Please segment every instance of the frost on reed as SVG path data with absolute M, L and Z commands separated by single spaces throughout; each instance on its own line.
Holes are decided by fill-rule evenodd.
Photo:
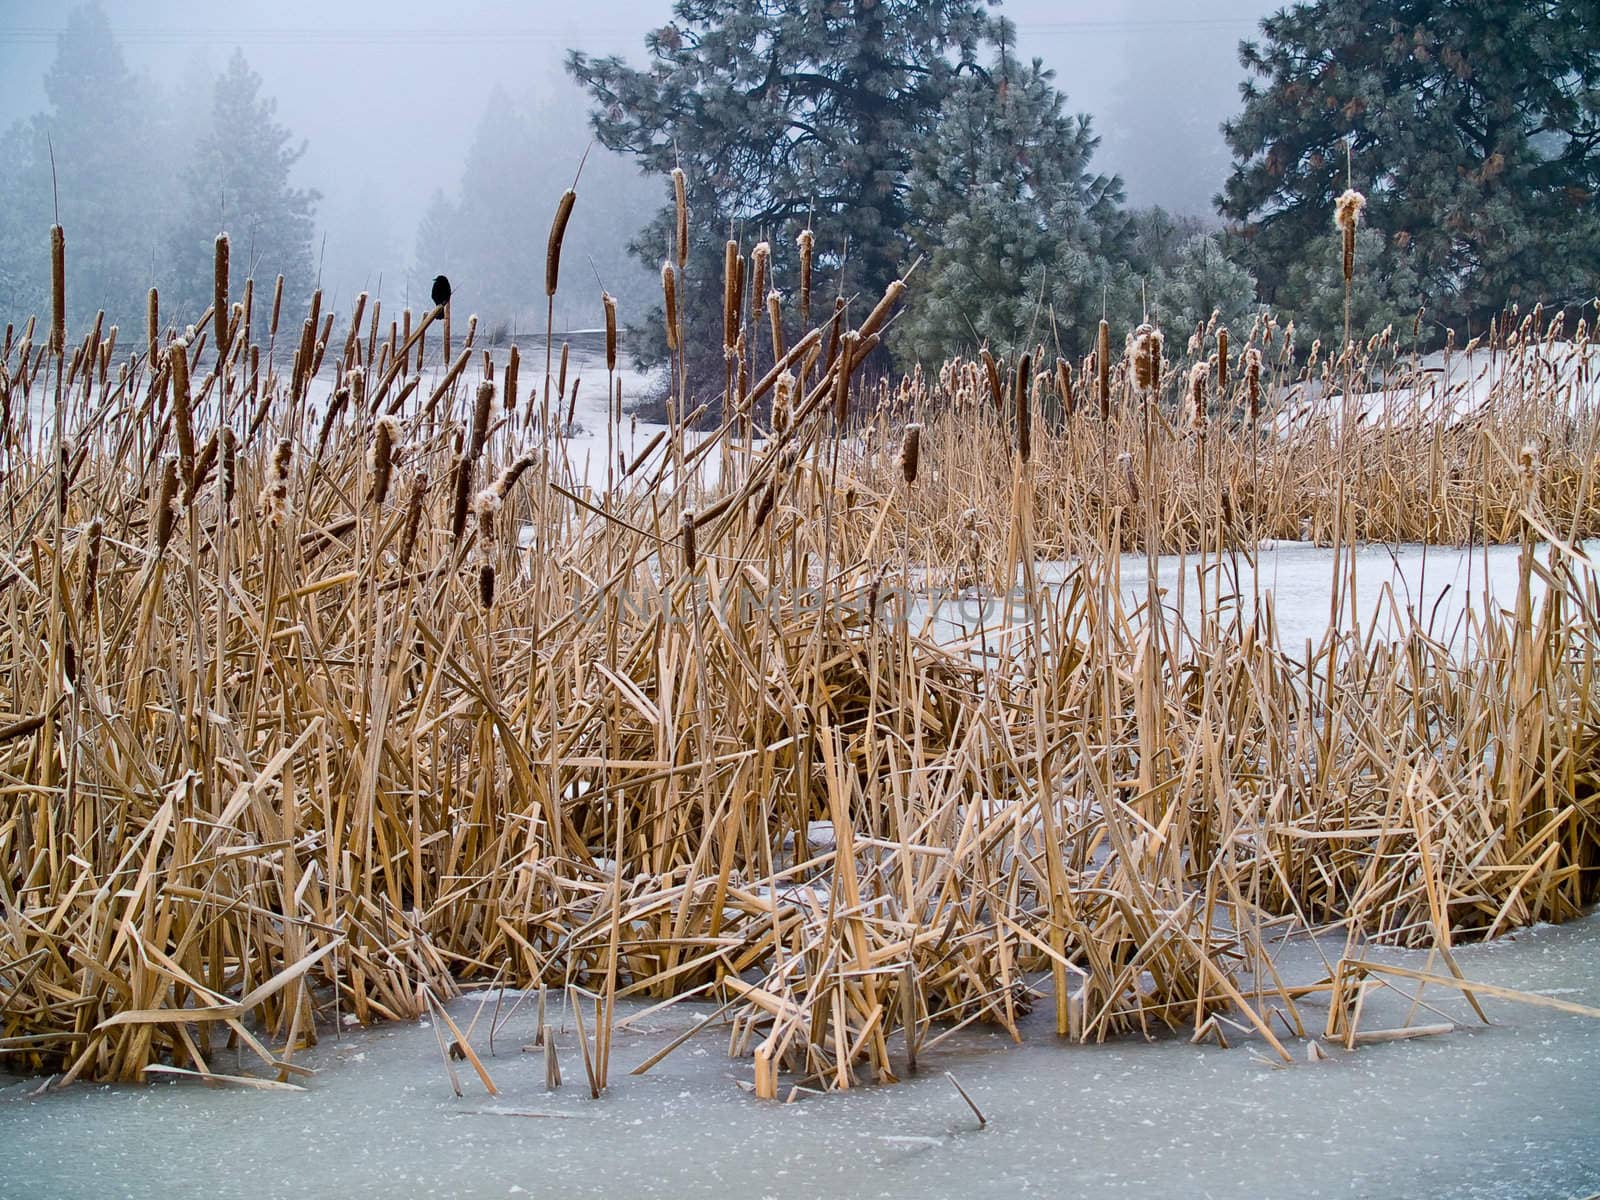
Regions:
M 58 489 L 56 447 L 13 441 L 0 523 L 6 712 L 0 723 L 0 1064 L 75 1079 L 141 1079 L 152 1064 L 313 1087 L 296 1058 L 341 1013 L 363 1022 L 416 1017 L 469 981 L 580 986 L 602 996 L 711 997 L 758 1096 L 896 1078 L 956 1024 L 981 1021 L 1018 1036 L 1029 1005 L 1047 1005 L 1062 1037 L 1083 1042 L 1168 1028 L 1220 1040 L 1224 1026 L 1280 1060 L 1309 1029 L 1303 993 L 1272 980 L 1260 931 L 1342 921 L 1352 948 L 1310 992 L 1326 998 L 1354 1044 L 1349 981 L 1371 939 L 1431 947 L 1576 914 L 1597 897 L 1600 627 L 1593 573 L 1575 550 L 1525 558 L 1545 597 L 1475 618 L 1466 654 L 1417 628 L 1393 643 L 1335 632 L 1314 648 L 1281 646 L 1212 596 L 1181 636 L 1122 602 L 1114 552 L 1143 542 L 1223 561 L 1308 520 L 1331 536 L 1516 541 L 1596 532 L 1593 410 L 1558 411 L 1551 354 L 1537 334 L 1503 337 L 1496 352 L 1527 366 L 1456 426 L 1415 419 L 1290 422 L 1300 380 L 1261 331 L 1240 347 L 1243 379 L 1211 375 L 1204 459 L 1148 345 L 1113 376 L 1106 333 L 1077 383 L 1106 419 L 1061 421 L 1073 375 L 1022 364 L 1006 390 L 992 355 L 901 382 L 851 378 L 900 294 L 892 288 L 856 327 L 835 307 L 835 337 L 807 327 L 769 372 L 749 370 L 753 339 L 731 338 L 744 398 L 773 408 L 768 442 L 719 433 L 630 455 L 630 485 L 596 496 L 568 474 L 560 429 L 495 425 L 494 384 L 463 369 L 431 394 L 349 344 L 366 381 L 319 457 L 292 374 L 219 372 L 186 405 L 189 345 L 142 355 L 114 389 L 86 373 L 65 398 L 72 487 Z M 884 637 L 888 578 L 1001 582 L 1016 556 L 1077 558 L 1071 586 L 1028 591 L 1028 621 L 945 645 L 907 625 Z M 733 463 L 719 492 L 694 481 L 695 458 Z M 610 1026 L 603 1020 L 593 1080 L 603 1090 Z M 1391 356 L 1369 374 L 1406 375 Z M 197 487 L 214 453 L 217 487 Z M 235 486 L 261 503 L 227 505 Z

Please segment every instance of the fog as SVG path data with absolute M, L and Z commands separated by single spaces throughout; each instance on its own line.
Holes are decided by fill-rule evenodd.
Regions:
M 544 178 L 525 181 L 530 238 L 540 239 L 553 198 L 568 184 L 587 135 L 585 98 L 560 66 L 570 47 L 643 61 L 643 33 L 670 18 L 671 0 L 586 0 L 578 5 L 487 0 L 449 5 L 401 0 L 241 0 L 227 5 L 181 0 L 105 0 L 103 6 L 130 69 L 185 105 L 205 105 L 206 83 L 239 47 L 277 105 L 277 119 L 306 143 L 292 180 L 319 191 L 317 253 L 324 287 L 345 294 L 379 287 L 393 300 L 419 276 L 431 276 L 432 264 L 416 263 L 418 228 L 433 197 L 457 194 L 470 147 L 493 97 L 529 112 L 570 158 L 553 155 Z M 1237 45 L 1275 5 L 1263 0 L 1214 0 L 1202 7 L 1173 0 L 1009 0 L 998 9 L 1018 26 L 1019 52 L 1052 66 L 1071 109 L 1091 114 L 1102 140 L 1095 166 L 1122 174 L 1131 205 L 1161 204 L 1177 212 L 1209 216 L 1229 160 L 1217 126 L 1238 104 Z M 57 0 L 0 0 L 0 130 L 47 108 L 43 81 L 72 4 Z M 647 212 L 659 199 L 655 183 L 628 189 L 625 171 L 612 175 L 623 210 Z

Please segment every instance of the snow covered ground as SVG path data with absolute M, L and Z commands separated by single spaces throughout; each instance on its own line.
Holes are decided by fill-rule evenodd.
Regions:
M 464 1099 L 452 1096 L 432 1029 L 409 1023 L 331 1036 L 304 1060 L 318 1069 L 304 1093 L 267 1093 L 167 1082 L 142 1087 L 82 1086 L 34 1097 L 37 1081 L 0 1086 L 0 1197 L 384 1197 L 917 1197 L 1401 1197 L 1581 1197 L 1600 1189 L 1600 1111 L 1592 1087 L 1600 1066 L 1600 1020 L 1484 997 L 1492 1026 L 1479 1025 L 1456 996 L 1431 989 L 1423 997 L 1458 1023 L 1455 1032 L 1412 1041 L 1328 1050 L 1328 1061 L 1308 1062 L 1309 1040 L 1289 1041 L 1297 1065 L 1274 1068 L 1241 1035 L 1228 1050 L 1176 1036 L 1078 1047 L 1054 1039 L 1048 1003 L 1028 1017 L 1021 1046 L 997 1032 L 968 1030 L 923 1055 L 919 1074 L 891 1087 L 866 1087 L 786 1105 L 757 1102 L 734 1084 L 751 1076 L 750 1062 L 727 1059 L 727 1029 L 716 1022 L 642 1077 L 627 1072 L 711 1009 L 690 1000 L 617 1033 L 609 1093 L 590 1100 L 570 1022 L 556 1037 L 567 1086 L 545 1093 L 542 1054 L 520 1052 L 533 1035 L 531 1004 L 501 1026 L 487 1067 L 502 1093 L 491 1098 L 462 1063 Z M 1600 1006 L 1600 915 L 1456 951 L 1467 978 Z M 1279 966 L 1292 979 L 1315 979 L 1322 963 L 1304 939 L 1283 947 Z M 1374 995 L 1362 1027 L 1398 1023 L 1406 1004 Z M 951 1071 L 989 1119 L 982 1131 L 945 1076 Z M 1314 997 L 1301 1005 L 1307 1028 L 1319 1033 L 1326 1009 Z M 481 1002 L 470 995 L 450 1007 L 465 1029 Z M 1424 967 L 1423 952 L 1383 951 L 1384 960 Z M 487 1056 L 487 1011 L 471 1040 Z

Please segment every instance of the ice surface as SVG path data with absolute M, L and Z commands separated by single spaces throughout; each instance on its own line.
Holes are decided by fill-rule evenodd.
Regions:
M 923 1054 L 920 1073 L 892 1087 L 866 1087 L 786 1105 L 758 1102 L 734 1085 L 751 1077 L 750 1061 L 727 1059 L 727 1028 L 705 1017 L 712 1007 L 689 1000 L 617 1033 L 609 1092 L 590 1100 L 570 1020 L 556 1036 L 567 1086 L 547 1095 L 541 1055 L 519 1051 L 533 1037 L 531 1003 L 499 1029 L 489 1058 L 487 1011 L 471 1037 L 502 1093 L 490 1097 L 461 1063 L 465 1097 L 451 1095 L 432 1030 L 413 1023 L 331 1036 L 304 1060 L 320 1070 L 302 1094 L 264 1093 L 164 1082 L 141 1088 L 82 1085 L 31 1099 L 33 1083 L 0 1089 L 0 1197 L 507 1197 L 1056 1197 L 1087 1196 L 1262 1197 L 1438 1196 L 1515 1198 L 1588 1195 L 1600 1180 L 1600 1109 L 1592 1089 L 1600 1064 L 1600 1021 L 1486 997 L 1493 1026 L 1478 1025 L 1456 995 L 1430 988 L 1423 996 L 1459 1024 L 1454 1034 L 1343 1051 L 1324 1042 L 1329 1061 L 1307 1062 L 1308 1040 L 1289 1041 L 1297 1065 L 1276 1069 L 1252 1052 L 1254 1039 L 1229 1032 L 1233 1047 L 1193 1046 L 1184 1037 L 1078 1046 L 1055 1041 L 1048 1003 L 1027 1019 L 1021 1046 L 998 1032 L 968 1031 Z M 1600 1005 L 1600 916 L 1456 950 L 1468 978 Z M 1321 958 L 1304 939 L 1283 948 L 1278 962 L 1290 979 L 1315 979 Z M 644 1077 L 627 1071 L 695 1022 L 706 1028 Z M 1362 1027 L 1399 1022 L 1405 1001 L 1372 997 Z M 989 1119 L 981 1132 L 945 1074 L 951 1071 Z M 1319 1033 L 1326 1007 L 1310 999 L 1300 1005 L 1306 1026 Z M 481 995 L 452 1004 L 463 1029 L 478 1011 Z M 1425 952 L 1382 951 L 1383 959 L 1423 968 Z

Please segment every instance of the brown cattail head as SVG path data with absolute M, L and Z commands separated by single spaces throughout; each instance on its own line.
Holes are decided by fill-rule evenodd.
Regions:
M 547 297 L 552 297 L 557 293 L 562 243 L 576 197 L 574 190 L 569 188 L 561 197 L 550 231 L 547 249 L 545 285 Z
M 51 227 L 50 238 L 51 256 L 52 314 L 48 349 L 50 353 L 60 358 L 64 353 L 65 341 L 65 260 L 64 229 L 57 223 Z
M 901 451 L 900 464 L 904 480 L 908 485 L 914 484 L 918 476 L 920 461 L 920 445 L 922 426 L 918 423 L 909 423 L 905 428 Z
M 665 310 L 666 338 L 668 351 L 676 351 L 678 347 L 678 317 L 676 293 L 676 273 L 671 263 L 663 263 L 661 274 Z
M 750 257 L 751 275 L 749 293 L 752 310 L 763 302 L 766 294 L 770 267 L 771 247 L 767 241 L 761 241 L 753 249 Z
M 219 361 L 225 356 L 228 348 L 230 248 L 227 232 L 222 232 L 216 236 L 214 248 L 213 303 L 214 336 L 216 353 Z
M 373 439 L 369 454 L 369 466 L 372 476 L 370 499 L 375 506 L 382 506 L 390 486 L 395 459 L 395 450 L 400 427 L 394 417 L 386 415 L 375 424 Z
M 103 522 L 100 516 L 95 516 L 88 526 L 85 553 L 84 573 L 79 594 L 78 610 L 81 622 L 87 627 L 92 627 L 96 602 L 98 574 L 103 532 Z
M 841 352 L 837 363 L 833 399 L 833 406 L 836 428 L 842 431 L 848 419 L 850 378 L 861 339 L 857 331 L 851 330 L 843 334 Z
M 147 359 L 150 369 L 154 371 L 158 362 L 159 316 L 159 298 L 157 289 L 153 287 L 149 289 L 147 300 Z
M 674 167 L 672 174 L 675 203 L 675 238 L 676 262 L 679 270 L 686 269 L 688 245 L 688 218 L 686 192 L 686 175 L 681 167 Z
M 429 486 L 429 478 L 426 472 L 419 472 L 414 481 L 408 501 L 403 533 L 400 545 L 399 560 L 402 567 L 408 564 L 416 543 L 425 502 Z
M 772 430 L 775 435 L 781 436 L 788 430 L 791 419 L 791 403 L 797 380 L 792 372 L 785 371 L 777 378 L 772 409 Z
M 508 411 L 514 409 L 516 404 L 518 379 L 520 364 L 520 353 L 516 346 L 512 345 L 509 352 L 504 374 L 505 407 Z
M 743 261 L 736 241 L 729 239 L 725 246 L 725 274 L 723 343 L 725 351 L 732 350 L 738 337 Z
M 897 278 L 890 282 L 879 302 L 860 326 L 860 337 L 867 338 L 882 328 L 906 290 L 905 281 Z
M 178 500 L 180 489 L 180 469 L 176 458 L 168 456 L 163 463 L 155 516 L 156 522 L 156 543 L 158 556 L 165 549 L 171 539 L 178 513 Z
M 1019 361 L 1014 382 L 1014 404 L 1018 457 L 1023 464 L 1029 463 L 1031 455 L 1031 396 L 1033 377 L 1031 353 L 1024 352 Z
M 602 300 L 605 319 L 606 341 L 606 360 L 608 373 L 616 370 L 617 349 L 617 330 L 616 299 L 607 292 L 602 291 Z
M 1140 499 L 1140 491 L 1138 479 L 1133 464 L 1133 455 L 1129 452 L 1123 452 L 1118 455 L 1117 461 L 1123 473 L 1130 506 L 1137 505 Z
M 781 299 L 780 293 L 775 289 L 767 292 L 766 301 L 771 335 L 774 363 L 781 361 L 786 351 L 783 331 Z
M 988 381 L 991 401 L 997 413 L 1003 413 L 1004 397 L 998 367 L 995 359 L 986 346 L 980 349 L 980 355 Z
M 452 486 L 451 536 L 458 544 L 464 535 L 472 492 L 474 469 L 474 460 L 464 454 L 457 458 L 453 466 L 451 482 Z
M 178 337 L 167 351 L 172 384 L 173 418 L 179 456 L 179 466 L 185 481 L 191 480 L 194 472 L 196 449 L 194 439 L 186 337 Z
M 1225 398 L 1229 377 L 1229 330 L 1224 326 L 1217 329 L 1217 389 L 1219 398 Z
M 1055 382 L 1059 400 L 1064 414 L 1068 419 L 1075 414 L 1076 400 L 1073 385 L 1072 369 L 1070 364 L 1065 358 L 1057 357 Z
M 492 417 L 495 386 L 492 381 L 485 379 L 480 382 L 476 391 L 474 412 L 468 453 L 468 457 L 474 461 L 481 455 L 488 440 Z
M 697 563 L 696 528 L 696 518 L 693 509 L 685 509 L 681 517 L 680 534 L 684 568 L 685 572 L 693 574 L 696 569 Z
M 274 527 L 281 526 L 289 516 L 289 499 L 288 490 L 290 470 L 293 456 L 293 447 L 289 439 L 285 438 L 278 441 L 261 498 L 261 507 L 268 524 Z
M 1260 413 L 1261 389 L 1262 357 L 1258 348 L 1252 346 L 1247 349 L 1245 355 L 1245 370 L 1247 390 L 1247 415 L 1249 423 L 1253 426 L 1258 421 Z
M 486 611 L 492 608 L 495 600 L 496 586 L 496 573 L 494 565 L 486 562 L 480 565 L 478 574 L 479 596 L 480 606 Z
M 1191 368 L 1189 378 L 1189 401 L 1191 425 L 1199 433 L 1204 433 L 1207 415 L 1207 383 L 1209 376 L 1209 363 L 1200 360 Z
M 1342 265 L 1344 281 L 1349 284 L 1353 277 L 1355 252 L 1355 236 L 1362 212 L 1367 202 L 1363 194 L 1353 189 L 1348 189 L 1336 199 L 1335 212 L 1335 223 L 1342 235 L 1343 261 Z
M 237 452 L 237 437 L 232 427 L 224 425 L 219 432 L 219 459 L 218 494 L 222 510 L 225 514 L 230 510 L 236 492 Z
M 808 324 L 811 305 L 814 238 L 813 232 L 809 228 L 801 231 L 797 237 L 797 243 L 800 254 L 800 302 L 802 329 Z
M 1109 418 L 1110 404 L 1110 327 L 1107 319 L 1102 319 L 1098 326 L 1095 357 L 1098 399 L 1102 421 Z

